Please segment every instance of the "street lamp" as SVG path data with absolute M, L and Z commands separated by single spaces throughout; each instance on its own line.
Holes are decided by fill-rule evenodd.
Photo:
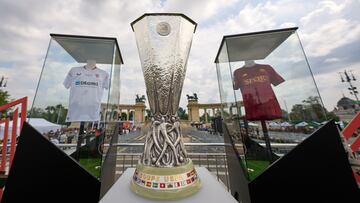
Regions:
M 6 79 L 3 75 L 0 80 L 0 88 L 4 88 L 7 87 L 7 78 L 8 80 L 7 76 Z
M 353 74 L 351 70 L 347 72 L 345 69 L 344 72 L 345 80 L 343 77 L 342 72 L 339 72 L 341 80 L 341 82 L 347 82 L 349 85 L 348 89 L 350 92 L 350 94 L 355 96 L 357 103 L 358 106 L 359 104 L 359 100 L 357 94 L 358 94 L 357 87 L 356 87 L 352 85 L 352 81 L 356 81 L 357 80 Z M 349 72 L 351 73 L 348 73 Z

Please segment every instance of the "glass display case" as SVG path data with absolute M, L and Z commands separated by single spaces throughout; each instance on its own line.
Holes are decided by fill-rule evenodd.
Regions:
M 283 29 L 259 32 L 225 36 L 223 38 L 215 61 L 216 65 L 222 108 L 223 123 L 231 139 L 232 144 L 242 161 L 242 166 L 248 179 L 252 180 L 278 158 L 283 155 L 307 137 L 326 120 L 323 104 L 300 40 L 295 28 Z
M 111 135 L 116 134 L 115 129 L 119 117 L 117 109 L 120 97 L 120 68 L 123 62 L 118 44 L 116 38 L 83 36 L 56 34 L 50 34 L 51 38 L 31 109 L 29 116 L 29 120 L 37 120 L 37 122 L 49 127 L 45 128 L 41 133 L 52 142 L 60 147 L 63 151 L 77 160 L 91 173 L 100 179 L 102 156 L 107 148 L 102 145 L 105 143 L 109 143 L 111 139 Z

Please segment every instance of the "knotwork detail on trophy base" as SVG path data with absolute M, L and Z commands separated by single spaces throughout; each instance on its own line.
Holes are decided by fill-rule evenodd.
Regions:
M 169 119 L 169 116 L 154 116 L 152 119 L 151 128 L 146 137 L 144 152 L 141 158 L 141 162 L 143 165 L 161 167 L 172 167 L 182 165 L 188 163 L 189 161 L 182 139 L 179 119 L 175 116 L 171 116 Z
M 175 116 L 154 116 L 152 119 L 151 127 L 146 136 L 144 151 L 140 159 L 140 163 L 138 164 L 131 183 L 131 189 L 137 193 L 149 198 L 156 199 L 171 199 L 185 197 L 197 192 L 201 185 L 197 174 L 191 161 L 188 157 L 186 150 L 182 141 L 182 137 L 179 119 Z

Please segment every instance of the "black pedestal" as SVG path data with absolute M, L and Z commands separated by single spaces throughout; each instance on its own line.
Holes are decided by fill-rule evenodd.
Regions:
M 314 202 L 319 199 L 322 202 L 360 202 L 360 192 L 355 181 L 347 156 L 340 138 L 340 134 L 333 121 L 331 121 L 319 129 L 286 155 L 275 162 L 265 171 L 251 182 L 249 184 L 249 189 L 252 203 L 269 202 Z
M 25 122 L 21 133 L 8 179 L 5 186 L 5 190 L 1 202 L 4 203 L 31 202 L 86 202 L 99 202 L 100 182 L 83 168 L 76 162 L 44 137 L 27 123 Z

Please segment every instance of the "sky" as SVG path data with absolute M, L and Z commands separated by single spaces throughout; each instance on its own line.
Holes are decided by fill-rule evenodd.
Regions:
M 351 69 L 356 77 L 360 77 L 360 13 L 360 0 L 342 0 L 324 1 L 304 0 L 300 1 L 288 0 L 269 1 L 253 0 L 228 0 L 219 2 L 218 0 L 134 0 L 130 1 L 110 0 L 63 0 L 59 1 L 31 0 L 0 0 L 0 76 L 8 77 L 8 85 L 6 89 L 14 99 L 27 96 L 31 105 L 35 93 L 50 38 L 49 33 L 113 37 L 117 38 L 124 61 L 121 71 L 120 103 L 127 104 L 134 103 L 136 93 L 142 95 L 146 93 L 135 37 L 129 24 L 144 13 L 161 12 L 172 12 L 183 13 L 199 24 L 194 34 L 180 104 L 180 106 L 187 107 L 186 94 L 198 93 L 199 103 L 216 103 L 220 102 L 219 90 L 217 81 L 216 68 L 214 62 L 222 37 L 227 35 L 299 26 L 298 32 L 325 106 L 328 110 L 332 110 L 343 94 L 348 97 L 353 98 L 348 92 L 346 84 L 340 82 L 339 72 Z M 360 88 L 360 84 L 357 80 L 354 85 Z

